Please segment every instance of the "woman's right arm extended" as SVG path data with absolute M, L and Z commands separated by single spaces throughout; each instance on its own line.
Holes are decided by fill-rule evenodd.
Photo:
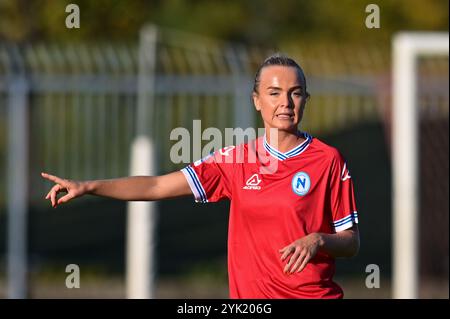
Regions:
M 84 195 L 89 194 L 129 201 L 149 201 L 173 198 L 192 194 L 189 184 L 181 171 L 177 171 L 166 175 L 156 176 L 136 176 L 105 180 L 79 181 L 65 179 L 45 173 L 40 173 L 43 177 L 55 183 L 45 198 L 50 200 L 53 207 Z M 57 197 L 59 193 L 68 193 L 59 199 Z

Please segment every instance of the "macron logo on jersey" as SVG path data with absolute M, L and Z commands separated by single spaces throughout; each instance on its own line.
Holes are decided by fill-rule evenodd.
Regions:
M 247 180 L 246 184 L 247 185 L 243 187 L 243 189 L 254 190 L 260 190 L 261 188 L 262 187 L 258 186 L 261 182 L 261 180 L 258 175 L 259 174 L 254 174 Z
M 346 166 L 346 163 L 344 163 L 343 169 L 341 175 L 341 180 L 344 181 L 345 181 L 351 178 L 350 173 Z
M 233 146 L 228 146 L 223 148 L 219 150 L 220 154 L 225 156 L 229 156 L 230 152 L 236 147 L 232 145 Z

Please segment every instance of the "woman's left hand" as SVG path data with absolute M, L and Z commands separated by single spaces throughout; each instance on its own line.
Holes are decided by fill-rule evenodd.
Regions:
M 288 262 L 284 268 L 284 273 L 289 274 L 302 271 L 310 260 L 316 255 L 323 241 L 319 233 L 312 233 L 308 235 L 297 240 L 285 247 L 278 251 L 282 254 L 281 259 L 283 261 L 290 256 L 290 258 Z

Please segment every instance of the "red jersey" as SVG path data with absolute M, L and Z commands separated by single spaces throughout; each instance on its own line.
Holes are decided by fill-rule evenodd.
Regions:
M 343 298 L 343 291 L 333 280 L 335 269 L 335 259 L 324 252 L 318 252 L 300 273 L 286 274 L 282 271 L 288 259 L 282 262 L 279 250 L 300 238 L 314 232 L 333 233 L 348 229 L 358 222 L 352 180 L 343 157 L 336 149 L 305 133 L 301 133 L 305 138 L 304 142 L 288 152 L 282 153 L 271 147 L 263 137 L 241 145 L 226 147 L 182 169 L 197 202 L 213 202 L 226 198 L 231 199 L 228 240 L 228 269 L 230 298 Z M 267 173 L 268 162 L 276 163 L 276 169 Z

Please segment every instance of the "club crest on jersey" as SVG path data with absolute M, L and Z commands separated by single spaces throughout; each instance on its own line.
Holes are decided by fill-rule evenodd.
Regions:
M 300 196 L 302 196 L 306 195 L 309 191 L 311 184 L 311 182 L 308 174 L 304 172 L 299 172 L 297 173 L 296 173 L 292 180 L 291 184 L 293 192 Z
M 246 184 L 247 185 L 243 187 L 243 189 L 252 190 L 259 190 L 262 188 L 258 185 L 261 183 L 261 179 L 259 178 L 258 174 L 254 174 L 247 180 Z

